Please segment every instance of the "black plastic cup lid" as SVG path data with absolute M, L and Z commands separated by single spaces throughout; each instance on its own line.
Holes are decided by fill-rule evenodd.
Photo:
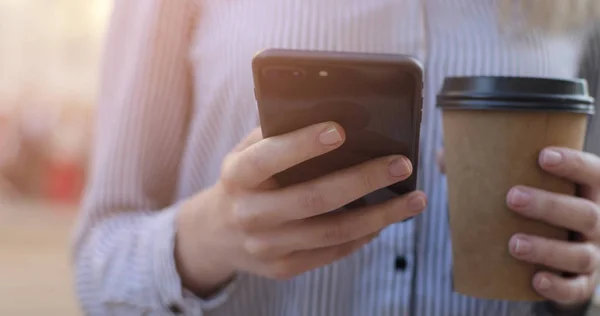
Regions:
M 587 114 L 591 115 L 595 114 L 595 107 L 594 100 L 589 94 L 587 81 L 583 79 L 556 79 L 525 77 L 450 77 L 446 78 L 437 99 L 438 107 L 444 110 L 516 110 L 539 111 L 560 111 Z

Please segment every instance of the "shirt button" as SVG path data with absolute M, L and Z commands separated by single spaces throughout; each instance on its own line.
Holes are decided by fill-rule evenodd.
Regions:
M 168 308 L 171 313 L 175 315 L 182 315 L 183 313 L 183 312 L 180 306 L 174 303 L 173 303 L 169 305 Z
M 407 262 L 406 258 L 402 256 L 398 256 L 395 260 L 395 269 L 398 271 L 405 271 L 407 267 Z

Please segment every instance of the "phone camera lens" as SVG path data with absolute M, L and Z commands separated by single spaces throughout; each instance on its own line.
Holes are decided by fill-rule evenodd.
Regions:
M 280 72 L 275 69 L 268 69 L 264 71 L 264 76 L 269 79 L 279 79 L 280 77 Z
M 289 71 L 288 69 L 288 74 L 292 76 L 290 77 L 297 80 L 302 79 L 305 77 L 305 74 L 303 70 L 299 69 L 290 69 Z
M 305 74 L 303 70 L 294 68 L 284 67 L 271 67 L 263 70 L 263 75 L 268 79 L 274 80 L 297 79 L 301 79 L 305 77 Z

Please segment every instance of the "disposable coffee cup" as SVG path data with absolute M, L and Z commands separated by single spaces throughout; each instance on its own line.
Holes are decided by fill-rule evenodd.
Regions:
M 509 254 L 508 241 L 517 232 L 561 240 L 568 240 L 568 230 L 537 221 L 529 220 L 508 209 L 506 202 L 506 194 L 514 185 L 524 185 L 562 194 L 575 195 L 575 184 L 544 172 L 539 166 L 538 159 L 541 150 L 548 146 L 558 146 L 581 150 L 584 146 L 588 117 L 594 114 L 594 101 L 589 95 L 586 80 L 569 80 L 505 77 L 454 77 L 446 79 L 438 96 L 438 105 L 443 114 L 445 159 L 449 194 L 449 213 L 453 251 L 453 283 L 455 292 L 478 298 L 521 301 L 537 301 L 542 299 L 532 288 L 532 278 L 537 271 L 548 268 L 520 262 Z

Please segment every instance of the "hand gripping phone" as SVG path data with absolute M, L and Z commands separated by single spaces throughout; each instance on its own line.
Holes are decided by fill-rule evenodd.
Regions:
M 346 130 L 346 141 L 341 147 L 331 152 L 307 161 L 277 174 L 275 178 L 280 185 L 285 187 L 320 177 L 329 173 L 354 166 L 375 158 L 390 155 L 403 155 L 409 158 L 413 165 L 413 175 L 408 179 L 367 195 L 355 203 L 360 206 L 380 203 L 392 198 L 416 190 L 420 127 L 422 110 L 423 68 L 417 60 L 409 56 L 401 55 L 271 49 L 263 51 L 255 56 L 252 63 L 255 91 L 262 132 L 265 138 L 290 132 L 311 125 L 327 121 L 336 121 Z

